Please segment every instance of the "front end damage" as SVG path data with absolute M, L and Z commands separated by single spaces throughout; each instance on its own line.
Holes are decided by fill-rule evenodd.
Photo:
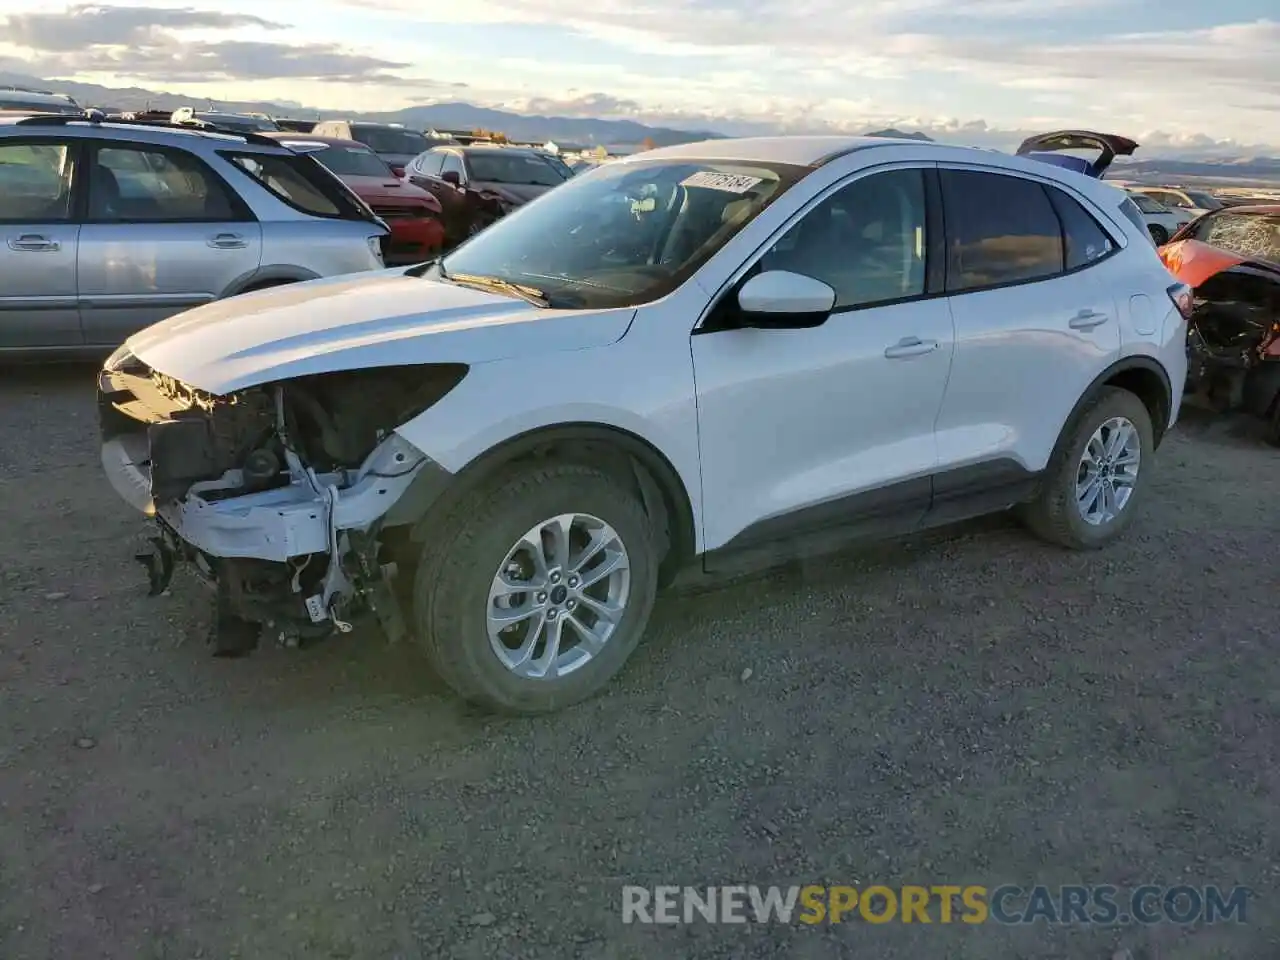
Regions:
M 350 629 L 357 618 L 371 616 L 394 641 L 406 632 L 392 584 L 398 565 L 383 547 L 387 512 L 426 471 L 443 471 L 394 430 L 452 390 L 467 372 L 464 365 L 446 364 L 361 370 L 304 377 L 247 388 L 225 396 L 212 395 L 175 380 L 125 352 L 111 359 L 98 378 L 103 467 L 117 493 L 155 522 L 149 549 L 138 558 L 147 569 L 152 594 L 164 593 L 178 564 L 187 565 L 215 590 L 217 600 L 212 639 L 217 655 L 248 653 L 265 633 L 293 646 Z
M 1241 410 L 1267 419 L 1267 441 L 1280 446 L 1280 277 L 1246 264 L 1212 275 L 1196 288 L 1194 309 L 1188 325 L 1188 390 L 1220 412 Z

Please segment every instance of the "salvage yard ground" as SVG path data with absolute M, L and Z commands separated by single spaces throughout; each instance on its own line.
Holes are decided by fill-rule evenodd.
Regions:
M 265 650 L 245 661 L 213 661 L 203 645 L 209 597 L 188 579 L 159 601 L 144 598 L 144 572 L 131 561 L 140 524 L 110 490 L 97 464 L 91 370 L 4 372 L 0 392 L 0 955 L 5 960 L 548 958 L 1104 958 L 1127 946 L 1138 960 L 1280 957 L 1276 810 L 1280 807 L 1280 453 L 1251 437 L 1254 424 L 1191 415 L 1162 450 L 1147 512 L 1123 542 L 1102 554 L 1063 554 L 997 518 L 917 542 L 857 551 L 746 583 L 663 601 L 648 641 L 606 695 L 561 715 L 530 721 L 479 717 L 442 693 L 410 646 L 387 649 L 359 634 L 309 651 Z M 848 924 L 833 928 L 622 926 L 621 885 L 738 883 L 1162 883 L 1253 887 L 1248 922 L 1195 930 Z

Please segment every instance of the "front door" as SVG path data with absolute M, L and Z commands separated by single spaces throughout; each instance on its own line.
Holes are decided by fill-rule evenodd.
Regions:
M 77 309 L 76 265 L 80 227 L 73 219 L 72 185 L 76 151 L 69 143 L 46 137 L 0 141 L 0 351 L 74 347 L 83 344 Z
M 907 528 L 923 517 L 929 505 L 931 477 L 938 461 L 933 429 L 947 381 L 953 345 L 952 323 L 946 298 L 930 295 L 925 259 L 931 241 L 924 172 L 916 167 L 867 172 L 830 193 L 785 230 L 752 271 L 787 270 L 823 280 L 836 291 L 835 311 L 820 327 L 793 330 L 727 329 L 698 330 L 692 338 L 698 410 L 707 548 L 751 547 L 882 519 Z
M 81 232 L 79 254 L 79 290 L 81 317 L 86 343 L 114 347 L 136 331 L 186 309 L 213 301 L 258 269 L 262 252 L 261 227 L 236 194 L 198 158 L 186 152 L 139 144 L 101 143 L 92 148 L 89 168 L 88 215 Z

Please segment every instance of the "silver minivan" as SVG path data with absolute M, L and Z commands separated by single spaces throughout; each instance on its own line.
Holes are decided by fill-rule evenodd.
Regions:
M 388 229 L 362 201 L 312 157 L 300 155 L 265 137 L 141 123 L 100 121 L 95 117 L 38 115 L 0 118 L 0 359 L 94 354 L 113 349 L 136 330 L 203 303 L 270 286 L 383 268 L 381 246 Z

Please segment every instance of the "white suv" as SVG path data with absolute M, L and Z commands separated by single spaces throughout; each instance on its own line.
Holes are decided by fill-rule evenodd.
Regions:
M 143 557 L 160 592 L 177 561 L 189 561 L 217 587 L 217 653 L 245 653 L 265 623 L 274 637 L 347 630 L 356 613 L 373 614 L 393 637 L 411 627 L 446 680 L 463 696 L 500 710 L 547 711 L 592 694 L 619 670 L 641 640 L 657 590 L 684 569 L 712 575 L 832 547 L 854 537 L 893 535 L 1018 506 L 1035 533 L 1069 548 L 1099 548 L 1126 529 L 1147 492 L 1153 452 L 1179 415 L 1190 292 L 1167 273 L 1127 195 L 1108 184 L 1039 161 L 913 141 L 836 138 L 718 140 L 645 152 L 567 181 L 432 264 L 292 286 L 204 306 L 135 335 L 108 363 L 100 378 L 104 466 L 120 494 L 159 521 L 154 551 Z

